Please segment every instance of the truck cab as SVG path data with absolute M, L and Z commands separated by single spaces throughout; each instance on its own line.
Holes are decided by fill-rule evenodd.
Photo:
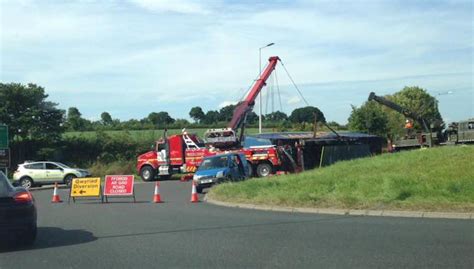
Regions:
M 144 181 L 149 181 L 154 180 L 157 175 L 162 179 L 167 179 L 171 177 L 171 175 L 175 173 L 186 172 L 186 151 L 190 149 L 197 150 L 195 149 L 200 149 L 201 142 L 196 135 L 192 134 L 189 135 L 183 131 L 183 134 L 172 135 L 156 141 L 154 150 L 150 151 L 138 156 L 137 165 L 136 167 L 141 177 Z

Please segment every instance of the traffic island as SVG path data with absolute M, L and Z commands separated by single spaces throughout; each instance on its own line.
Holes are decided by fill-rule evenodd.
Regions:
M 474 212 L 474 171 L 472 167 L 472 156 L 474 156 L 474 146 L 455 146 L 434 148 L 389 154 L 349 161 L 338 162 L 334 165 L 297 174 L 277 176 L 257 180 L 252 179 L 241 182 L 221 184 L 211 189 L 206 196 L 208 201 L 230 206 L 281 211 L 328 214 L 371 216 L 413 217 L 424 218 L 450 218 L 471 219 Z
M 304 213 L 318 214 L 339 215 L 364 216 L 402 217 L 417 218 L 428 218 L 451 219 L 459 219 L 474 220 L 474 213 L 441 212 L 404 211 L 384 210 L 362 210 L 340 209 L 318 208 L 290 207 L 270 206 L 249 204 L 225 202 L 212 199 L 206 196 L 204 199 L 205 202 L 216 205 L 237 208 L 281 212 Z

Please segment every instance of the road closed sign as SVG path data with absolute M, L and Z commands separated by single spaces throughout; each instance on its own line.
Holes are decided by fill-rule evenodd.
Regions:
M 96 197 L 100 196 L 101 179 L 99 178 L 74 178 L 72 182 L 70 194 L 71 197 Z
M 106 196 L 129 196 L 133 195 L 134 177 L 133 175 L 108 175 L 105 177 L 104 194 Z

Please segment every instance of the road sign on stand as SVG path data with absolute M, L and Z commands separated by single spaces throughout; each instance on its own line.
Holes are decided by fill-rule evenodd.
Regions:
M 99 197 L 103 199 L 101 195 L 101 178 L 74 178 L 71 185 L 69 198 L 68 203 L 71 197 L 72 197 L 74 202 L 75 202 L 75 198 L 80 197 Z
M 134 175 L 108 175 L 105 177 L 104 190 L 104 194 L 106 202 L 108 202 L 108 196 L 114 196 L 116 197 L 121 196 L 133 196 L 134 202 L 136 202 L 134 191 Z

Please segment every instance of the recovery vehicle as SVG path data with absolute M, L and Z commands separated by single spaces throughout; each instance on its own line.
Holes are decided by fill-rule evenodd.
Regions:
M 439 140 L 440 134 L 431 131 L 428 126 L 431 127 L 427 121 L 422 117 L 416 113 L 397 104 L 383 97 L 377 95 L 373 92 L 371 92 L 368 99 L 369 101 L 373 100 L 380 104 L 392 109 L 402 114 L 407 118 L 417 121 L 422 127 L 424 131 L 422 132 L 413 132 L 412 134 L 408 134 L 401 139 L 394 141 L 391 145 L 394 151 L 408 149 L 423 147 L 431 147 L 436 144 L 440 142 Z
M 280 60 L 277 56 L 269 57 L 269 63 L 254 84 L 244 100 L 238 103 L 234 111 L 232 119 L 226 128 L 220 129 L 209 129 L 205 134 L 205 142 L 201 141 L 200 138 L 193 134 L 188 134 L 185 130 L 180 134 L 168 136 L 165 134 L 163 138 L 156 142 L 155 149 L 138 156 L 137 169 L 144 181 L 153 180 L 157 174 L 161 178 L 168 178 L 174 173 L 178 173 L 195 172 L 204 157 L 224 153 L 232 152 L 245 155 L 248 164 L 249 174 L 264 177 L 269 175 L 283 168 L 287 169 L 296 170 L 296 165 L 291 155 L 287 153 L 283 147 L 278 147 L 273 145 L 250 147 L 246 148 L 242 146 L 244 135 L 247 114 L 252 111 L 257 96 L 265 85 L 267 80 L 275 68 L 276 64 Z
M 444 133 L 445 135 L 446 144 L 455 144 L 474 143 L 474 118 L 463 121 L 450 123 Z

